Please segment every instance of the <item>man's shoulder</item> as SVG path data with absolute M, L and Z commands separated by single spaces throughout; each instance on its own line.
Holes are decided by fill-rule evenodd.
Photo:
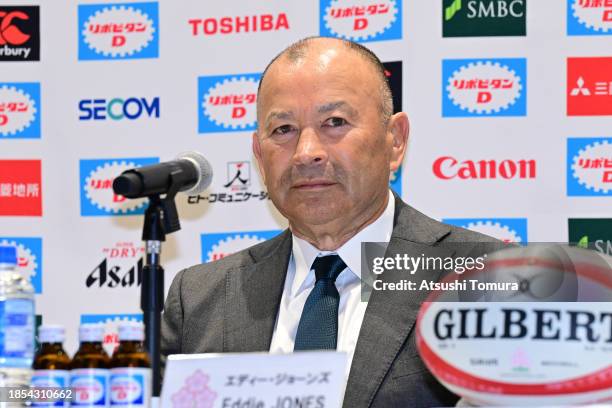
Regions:
M 183 282 L 183 285 L 189 286 L 189 282 L 201 281 L 202 276 L 205 275 L 210 279 L 223 279 L 226 273 L 230 271 L 237 271 L 251 266 L 269 256 L 273 256 L 286 239 L 290 238 L 290 233 L 286 230 L 272 238 L 236 252 L 214 261 L 195 265 L 185 269 L 180 272 L 180 278 Z

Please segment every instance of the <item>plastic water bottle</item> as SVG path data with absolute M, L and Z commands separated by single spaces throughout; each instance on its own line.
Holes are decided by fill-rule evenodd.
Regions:
M 38 336 L 41 346 L 35 357 L 33 366 L 34 372 L 32 379 L 32 385 L 38 388 L 51 388 L 59 390 L 65 390 L 69 387 L 70 365 L 71 361 L 70 358 L 63 348 L 63 343 L 65 339 L 65 330 L 63 326 L 57 325 L 43 325 L 39 327 Z M 40 401 L 42 402 L 34 402 L 31 406 L 69 406 L 68 400 L 60 398 L 54 402 Z
M 0 387 L 29 387 L 32 374 L 32 365 L 34 354 L 34 327 L 35 323 L 34 306 L 34 290 L 28 279 L 17 272 L 17 249 L 12 246 L 0 246 Z
M 71 363 L 71 376 L 70 380 L 73 393 L 73 398 L 71 402 L 71 407 L 88 407 L 92 408 L 109 406 L 108 388 L 110 359 L 103 347 L 102 343 L 104 335 L 104 327 L 99 324 L 82 324 L 79 329 L 80 346 Z
M 150 408 L 152 391 L 150 360 L 144 345 L 144 327 L 142 323 L 133 321 L 119 322 L 119 345 L 113 354 L 111 361 L 111 371 L 110 388 L 111 406 L 120 406 L 128 408 Z

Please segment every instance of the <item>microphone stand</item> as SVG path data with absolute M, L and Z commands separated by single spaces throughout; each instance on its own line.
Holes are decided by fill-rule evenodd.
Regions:
M 151 358 L 152 378 L 152 387 L 153 397 L 159 397 L 161 389 L 161 355 L 160 348 L 161 326 L 161 315 L 164 305 L 164 270 L 160 263 L 161 247 L 166 235 L 181 230 L 178 213 L 174 199 L 183 183 L 181 174 L 177 172 L 170 175 L 170 188 L 162 199 L 159 194 L 149 195 L 149 205 L 145 213 L 142 238 L 145 242 L 146 254 L 146 260 L 142 272 L 141 299 L 141 308 L 143 313 L 145 328 L 145 346 Z

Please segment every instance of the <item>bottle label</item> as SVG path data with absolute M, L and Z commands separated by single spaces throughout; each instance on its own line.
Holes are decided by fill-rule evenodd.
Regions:
M 34 304 L 32 299 L 7 299 L 0 302 L 0 328 L 0 360 L 5 361 L 1 366 L 16 368 L 24 368 L 29 369 L 32 363 L 34 354 Z
M 105 369 L 76 369 L 71 371 L 70 381 L 73 392 L 73 399 L 70 406 L 92 407 L 107 406 L 108 402 L 107 394 L 109 375 L 109 370 Z
M 149 407 L 151 395 L 151 368 L 146 368 L 127 367 L 129 368 L 117 368 L 111 369 L 110 392 L 111 406 L 136 407 Z
M 69 386 L 70 376 L 70 372 L 66 370 L 35 370 L 31 382 L 32 386 L 36 388 L 41 388 L 64 389 Z M 60 407 L 69 407 L 69 401 L 59 401 L 49 402 L 40 401 L 32 402 L 31 406 L 38 407 L 49 407 L 53 406 Z

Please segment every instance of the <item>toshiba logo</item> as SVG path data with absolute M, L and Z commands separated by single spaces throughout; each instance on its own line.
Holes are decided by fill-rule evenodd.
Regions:
M 229 34 L 246 33 L 252 32 L 288 30 L 290 28 L 286 13 L 280 13 L 276 15 L 268 14 L 245 16 L 227 16 L 218 18 L 192 19 L 188 20 L 191 30 L 193 36 L 204 35 Z
M 477 160 L 479 161 L 468 160 L 460 161 L 451 156 L 442 156 L 435 160 L 433 164 L 433 172 L 436 177 L 444 180 L 448 180 L 457 178 L 462 179 L 534 179 L 536 176 L 536 160 Z

